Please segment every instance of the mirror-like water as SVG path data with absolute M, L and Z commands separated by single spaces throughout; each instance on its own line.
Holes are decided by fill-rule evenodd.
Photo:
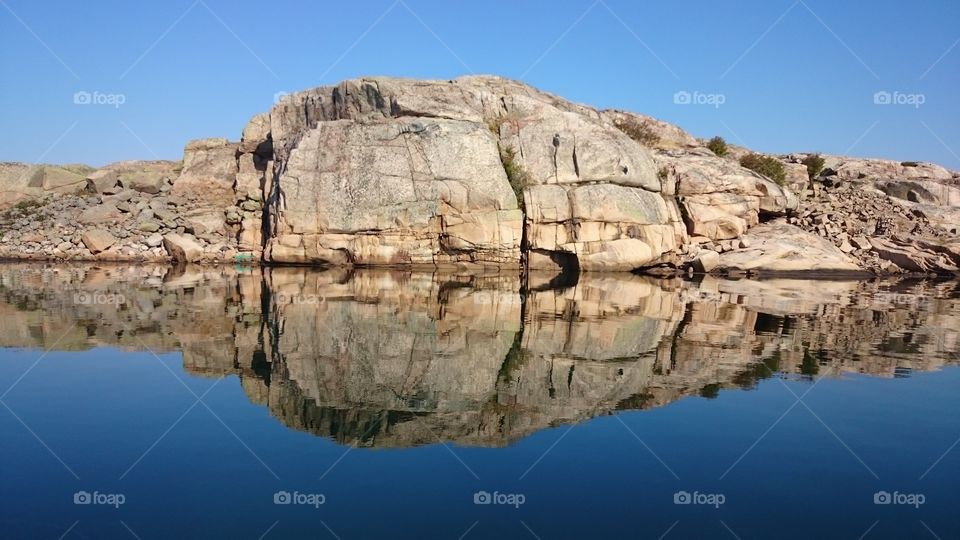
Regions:
M 960 283 L 949 281 L 894 282 L 665 280 L 629 275 L 586 275 L 566 284 L 546 277 L 464 276 L 382 271 L 175 269 L 164 267 L 7 265 L 0 267 L 0 473 L 0 525 L 11 538 L 316 538 L 614 538 L 844 538 L 959 537 L 955 487 L 960 479 L 960 392 Z

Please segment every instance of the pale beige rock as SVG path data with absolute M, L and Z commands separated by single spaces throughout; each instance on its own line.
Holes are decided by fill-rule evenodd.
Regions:
M 82 212 L 79 216 L 78 221 L 83 224 L 96 224 L 113 223 L 121 220 L 123 215 L 118 209 L 116 205 L 113 201 L 106 201 L 101 204 L 89 207 Z
M 424 264 L 469 262 L 518 263 L 522 218 L 498 156 L 496 141 L 485 125 L 445 119 L 400 118 L 386 122 L 363 124 L 348 120 L 325 122 L 304 134 L 296 149 L 291 152 L 281 184 L 282 197 L 274 210 L 281 216 L 274 237 L 288 234 L 319 235 L 317 244 L 303 253 L 289 254 L 285 248 L 268 251 L 271 257 L 306 257 L 316 263 L 329 263 L 328 257 L 363 264 Z M 354 149 L 348 153 L 340 151 L 344 148 Z
M 706 273 L 711 271 L 720 264 L 720 254 L 714 251 L 708 250 L 702 250 L 697 256 L 692 263 L 694 270 L 699 273 Z
M 194 140 L 185 145 L 182 172 L 174 182 L 173 189 L 174 194 L 199 198 L 212 205 L 226 206 L 233 203 L 235 198 L 233 188 L 238 171 L 237 154 L 239 144 L 230 142 L 222 138 Z
M 799 200 L 789 189 L 780 186 L 766 178 L 740 166 L 736 161 L 717 157 L 708 149 L 683 151 L 664 151 L 657 155 L 657 160 L 666 174 L 664 182 L 675 184 L 691 234 L 716 240 L 738 238 L 749 228 L 759 223 L 760 214 L 779 215 L 795 209 L 799 206 Z
M 602 111 L 603 117 L 611 122 L 626 120 L 641 123 L 657 138 L 654 148 L 694 148 L 702 146 L 698 140 L 690 134 L 677 126 L 648 116 L 621 110 L 610 109 Z
M 163 236 L 163 245 L 168 254 L 176 261 L 187 262 L 198 261 L 203 252 L 203 247 L 191 236 L 171 233 Z
M 0 209 L 7 208 L 23 200 L 40 199 L 50 193 L 76 193 L 84 189 L 86 183 L 84 177 L 92 168 L 80 165 L 37 165 L 22 163 L 0 163 Z
M 106 250 L 116 243 L 117 239 L 107 231 L 102 229 L 94 229 L 85 232 L 81 238 L 83 243 L 92 254 L 97 254 Z
M 773 273 L 785 273 L 811 271 L 845 273 L 862 271 L 856 262 L 830 242 L 818 236 L 806 232 L 794 226 L 781 222 L 771 222 L 752 228 L 745 237 L 749 239 L 750 247 L 724 253 L 720 257 L 719 268 L 731 270 L 750 270 Z

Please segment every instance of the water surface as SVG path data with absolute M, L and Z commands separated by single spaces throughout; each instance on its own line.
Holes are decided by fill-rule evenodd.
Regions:
M 632 275 L 586 275 L 574 280 L 534 275 L 524 283 L 512 275 L 457 276 L 402 272 L 277 269 L 0 265 L 0 523 L 4 538 L 543 538 L 959 538 L 960 432 L 960 287 L 953 281 L 658 280 Z

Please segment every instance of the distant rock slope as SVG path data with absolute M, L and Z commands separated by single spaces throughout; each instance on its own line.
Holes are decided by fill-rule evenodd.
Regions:
M 825 169 L 811 180 L 802 162 L 806 154 L 777 156 L 787 176 L 780 184 L 739 164 L 748 149 L 734 147 L 722 158 L 680 128 L 649 117 L 618 110 L 601 111 L 567 101 L 518 82 L 492 76 L 470 76 L 447 82 L 378 77 L 358 79 L 292 94 L 248 123 L 239 142 L 217 139 L 194 140 L 185 147 L 183 163 L 123 162 L 100 169 L 6 164 L 0 167 L 5 195 L 0 198 L 0 258 L 229 261 L 319 265 L 518 269 L 561 271 L 727 271 L 752 273 L 808 271 L 952 273 L 960 266 L 960 187 L 956 173 L 931 164 L 825 156 Z

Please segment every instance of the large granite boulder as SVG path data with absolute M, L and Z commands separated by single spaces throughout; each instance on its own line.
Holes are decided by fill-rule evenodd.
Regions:
M 827 240 L 792 225 L 777 221 L 756 226 L 744 237 L 750 247 L 724 253 L 720 257 L 719 268 L 729 270 L 754 271 L 772 273 L 790 273 L 812 271 L 841 274 L 862 272 L 862 270 L 853 259 Z
M 671 193 L 664 195 L 651 152 L 614 125 L 613 118 L 510 80 L 494 77 L 467 77 L 451 81 L 421 81 L 385 78 L 355 80 L 289 95 L 267 115 L 257 115 L 246 128 L 240 150 L 251 154 L 250 163 L 271 163 L 272 175 L 265 192 L 269 229 L 265 259 L 275 262 L 331 264 L 519 264 L 522 235 L 529 237 L 529 248 L 546 257 L 530 261 L 561 258 L 583 269 L 631 270 L 662 259 L 684 243 L 685 231 Z M 245 192 L 256 191 L 256 174 L 241 174 L 236 185 Z
M 233 204 L 235 198 L 234 187 L 238 170 L 237 153 L 240 144 L 230 142 L 222 138 L 213 138 L 192 141 L 185 146 L 182 171 L 173 186 L 173 193 L 202 200 L 213 206 L 227 206 Z

